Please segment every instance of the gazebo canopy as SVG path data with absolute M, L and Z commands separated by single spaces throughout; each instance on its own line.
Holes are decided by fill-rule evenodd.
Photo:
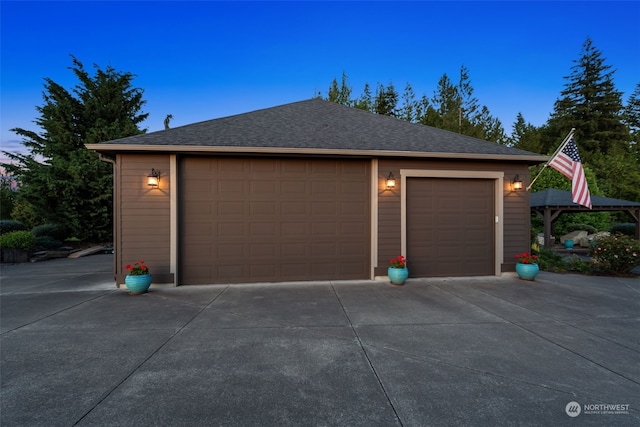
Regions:
M 620 211 L 625 212 L 630 216 L 636 225 L 635 230 L 635 238 L 640 240 L 640 202 L 636 202 L 616 199 L 598 196 L 591 196 L 592 205 L 592 209 L 577 204 L 573 202 L 571 192 L 555 189 L 554 188 L 530 194 L 530 207 L 533 212 L 541 216 L 544 220 L 544 234 L 545 248 L 550 248 L 551 244 L 551 230 L 553 222 L 563 213 L 568 212 Z

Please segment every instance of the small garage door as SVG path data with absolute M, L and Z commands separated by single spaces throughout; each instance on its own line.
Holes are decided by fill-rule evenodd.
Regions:
M 425 178 L 408 178 L 406 195 L 407 251 L 411 276 L 418 277 L 495 275 L 495 241 L 494 180 L 487 179 Z
M 370 230 L 369 161 L 321 159 L 313 160 L 264 158 L 184 158 L 180 164 L 180 249 L 180 284 L 193 284 L 265 282 L 302 280 L 363 279 L 370 276 Z

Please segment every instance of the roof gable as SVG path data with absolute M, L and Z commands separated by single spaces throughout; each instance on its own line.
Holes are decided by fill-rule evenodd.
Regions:
M 336 104 L 319 98 L 297 102 L 237 115 L 200 122 L 170 129 L 128 137 L 87 146 L 98 151 L 108 151 L 116 149 L 127 151 L 142 147 L 155 147 L 159 150 L 179 149 L 183 147 L 208 147 L 212 148 L 243 149 L 251 148 L 263 150 L 278 149 L 326 150 L 337 152 L 355 151 L 389 153 L 439 153 L 496 156 L 513 156 L 532 161 L 545 161 L 546 157 L 533 153 L 443 130 Z

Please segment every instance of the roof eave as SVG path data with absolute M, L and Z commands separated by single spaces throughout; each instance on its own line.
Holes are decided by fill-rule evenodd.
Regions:
M 396 151 L 388 150 L 368 150 L 305 148 L 259 147 L 204 146 L 166 145 L 109 144 L 98 143 L 84 145 L 89 149 L 100 153 L 141 152 L 201 153 L 250 154 L 293 154 L 345 156 L 392 157 L 441 158 L 484 160 L 519 161 L 534 163 L 543 163 L 549 160 L 549 156 L 535 155 L 516 155 L 494 154 L 435 152 Z

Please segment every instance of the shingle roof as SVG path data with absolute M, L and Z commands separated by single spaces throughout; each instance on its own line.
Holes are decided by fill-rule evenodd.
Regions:
M 545 161 L 546 157 L 533 153 L 431 127 L 413 123 L 344 106 L 320 99 L 313 99 L 297 102 L 237 115 L 205 121 L 165 130 L 128 137 L 86 146 L 99 151 L 108 151 L 116 145 L 130 149 L 153 146 L 162 149 L 185 147 L 212 147 L 276 149 L 296 149 L 349 150 L 385 152 L 438 153 L 507 156 L 537 162 Z
M 540 192 L 531 193 L 530 198 L 530 204 L 531 208 L 546 207 L 573 207 L 580 208 L 580 205 L 572 202 L 572 192 L 555 189 L 548 189 Z M 598 196 L 591 196 L 591 199 L 593 208 L 626 207 L 640 207 L 640 203 L 631 201 L 610 198 Z

